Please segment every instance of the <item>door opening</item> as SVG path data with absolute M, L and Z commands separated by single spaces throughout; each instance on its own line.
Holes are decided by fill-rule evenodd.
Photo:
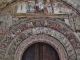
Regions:
M 59 56 L 56 50 L 51 46 L 45 43 L 37 43 L 33 44 L 26 49 L 23 54 L 22 59 L 23 60 L 60 60 L 59 57 Z

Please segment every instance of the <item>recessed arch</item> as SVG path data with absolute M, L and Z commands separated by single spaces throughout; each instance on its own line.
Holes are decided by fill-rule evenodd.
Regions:
M 56 50 L 50 45 L 46 43 L 40 42 L 36 42 L 38 43 L 35 43 L 29 46 L 24 52 L 22 56 L 22 59 L 20 60 L 46 60 L 44 59 L 53 60 L 60 60 L 59 57 L 59 56 Z
M 2 52 L 0 55 L 0 56 L 4 58 L 0 58 L 1 59 L 5 60 L 3 59 L 10 60 L 14 60 L 14 54 L 17 54 L 15 55 L 20 54 L 15 52 L 18 50 L 16 50 L 24 40 L 27 40 L 28 43 L 30 41 L 31 42 L 31 38 L 30 40 L 29 38 L 35 35 L 43 34 L 45 34 L 46 37 L 47 34 L 50 38 L 50 36 L 56 39 L 56 41 L 58 40 L 60 44 L 64 47 L 60 47 L 64 49 L 60 51 L 64 51 L 64 53 L 62 55 L 64 55 L 66 53 L 65 57 L 68 57 L 68 58 L 73 60 L 74 58 L 74 60 L 78 59 L 77 53 L 78 54 L 76 47 L 77 49 L 77 45 L 78 41 L 75 35 L 73 33 L 72 29 L 71 29 L 66 25 L 64 25 L 64 23 L 58 21 L 50 18 L 51 19 L 47 18 L 40 18 L 42 19 L 37 20 L 39 19 L 30 20 L 19 23 L 21 24 L 16 25 L 15 29 L 13 25 L 2 37 L 1 40 L 0 44 L 1 42 L 0 48 L 1 46 L 2 51 L 0 51 L 1 52 Z M 51 46 L 57 45 L 55 44 L 51 44 L 54 42 L 53 40 L 55 39 L 52 39 L 50 43 L 49 42 L 50 40 L 49 39 L 45 37 L 45 38 L 41 40 L 40 41 L 41 42 L 46 42 L 48 43 L 52 45 Z M 33 42 L 31 44 L 35 42 L 38 42 L 39 42 L 39 39 L 37 37 L 36 35 L 37 41 L 33 40 L 32 41 L 35 41 Z M 11 36 L 12 32 L 15 32 L 15 36 L 13 37 Z M 41 35 L 39 38 L 41 39 L 43 35 Z M 74 39 L 75 40 L 71 39 L 73 36 L 74 35 Z M 61 28 L 61 29 L 60 31 L 58 27 L 62 27 Z M 64 26 L 66 30 L 64 31 L 63 30 Z M 24 50 L 23 51 L 28 47 L 26 46 Z M 55 27 L 54 26 L 54 25 L 57 26 L 57 28 Z M 69 57 L 70 55 L 73 57 Z M 17 59 L 17 55 L 15 58 Z M 57 50 L 56 46 L 55 49 Z M 74 41 L 75 43 L 75 44 L 73 43 Z M 67 30 L 67 33 L 64 32 L 66 32 Z M 32 39 L 34 39 L 33 37 Z M 71 51 L 72 49 L 72 53 Z M 58 55 L 60 56 L 60 55 L 62 54 Z M 63 59 L 65 60 L 65 58 Z M 68 60 L 67 58 L 66 60 Z M 22 28 L 24 29 L 21 29 Z M 21 49 L 20 50 L 21 52 Z
M 60 34 L 60 35 L 57 35 L 58 33 L 56 31 L 48 28 L 38 27 L 39 28 L 31 29 L 31 30 L 24 31 L 23 33 L 25 33 L 24 35 L 27 35 L 27 33 L 32 33 L 32 36 L 36 34 L 47 34 L 54 37 L 60 41 L 60 43 L 62 43 L 62 44 L 65 48 L 67 52 L 68 55 L 68 59 L 74 59 L 75 60 L 76 59 L 76 55 L 75 54 L 74 48 L 72 47 L 71 43 L 64 36 Z M 50 40 L 48 39 L 48 40 L 45 40 L 45 39 L 41 39 L 42 38 L 42 36 L 39 36 L 39 37 L 36 36 L 36 41 L 35 40 L 32 40 L 30 39 L 27 41 L 27 39 L 25 40 L 25 42 L 20 45 L 19 49 L 20 49 L 21 52 L 21 49 L 20 49 L 22 45 L 24 46 L 25 45 L 26 46 L 25 42 L 28 42 L 27 45 L 28 43 L 31 44 L 31 43 L 29 43 L 29 42 L 32 42 L 33 41 L 33 42 L 39 42 L 39 38 L 40 38 L 40 42 L 45 42 L 46 41 L 47 42 L 48 41 L 49 42 Z M 19 55 L 22 55 L 22 54 L 17 55 L 19 53 L 19 50 L 17 50 L 18 53 L 14 55 L 20 56 Z M 19 56 L 17 60 L 20 60 L 20 57 Z M 56 45 L 56 44 L 53 44 L 53 42 L 51 42 L 53 45 Z M 71 56 L 74 56 L 74 58 L 71 58 Z M 65 60 L 65 58 L 62 58 L 61 60 L 64 59 Z M 33 38 L 32 39 L 35 39 L 35 37 Z M 57 48 L 58 50 L 60 49 L 58 49 L 59 47 Z M 51 41 L 53 41 L 52 39 Z M 72 53 L 70 53 L 72 51 Z M 64 55 L 64 54 L 61 54 Z M 68 48 L 70 48 L 68 49 Z M 23 51 L 25 51 L 23 50 Z M 71 50 L 69 51 L 69 50 Z M 72 54 L 74 54 L 72 55 Z M 25 32 L 26 32 L 26 33 Z M 26 36 L 27 37 L 27 36 Z M 45 38 L 46 38 L 46 37 Z M 37 39 L 38 39 L 38 40 Z M 49 41 L 48 40 L 49 40 Z M 23 44 L 24 44 L 24 45 Z M 56 47 L 55 47 L 56 48 Z M 25 48 L 24 48 L 25 49 Z M 59 52 L 60 53 L 60 52 Z M 69 57 L 70 56 L 70 57 Z
M 41 42 L 41 43 L 45 43 L 51 45 L 53 48 L 55 48 L 55 50 L 58 52 L 60 60 L 67 60 L 68 58 L 67 54 L 66 54 L 67 53 L 61 43 L 54 38 L 50 37 L 48 35 L 44 35 L 44 34 L 43 35 L 40 34 L 40 35 L 36 35 L 31 37 L 28 39 L 27 40 L 23 41 L 23 43 L 20 44 L 20 45 L 16 51 L 15 55 L 14 55 L 14 60 L 21 60 L 21 58 L 24 52 L 31 45 L 35 43 L 38 43 Z M 23 49 L 19 49 L 24 46 L 24 48 Z M 32 41 L 30 41 L 31 39 L 34 38 Z M 38 38 L 35 38 L 35 36 Z M 54 41 L 53 43 L 52 41 Z M 27 45 L 26 43 L 28 43 Z M 58 43 L 57 45 L 56 43 Z M 45 36 L 47 36 L 45 37 Z M 24 45 L 23 44 L 24 43 Z M 61 49 L 61 48 L 63 48 Z M 25 45 L 25 46 L 24 45 Z M 63 56 L 64 56 L 64 57 Z

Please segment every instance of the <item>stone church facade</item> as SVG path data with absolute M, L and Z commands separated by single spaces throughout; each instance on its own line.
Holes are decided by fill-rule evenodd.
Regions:
M 59 58 L 59 60 L 80 60 L 80 11 L 72 5 L 67 2 L 68 1 L 60 0 L 23 0 L 25 1 L 21 0 L 14 1 L 16 0 L 13 0 L 5 2 L 5 6 L 4 4 L 0 6 L 2 7 L 0 11 L 1 15 L 0 13 L 0 60 L 23 60 L 22 57 L 24 52 L 27 48 L 33 44 L 38 43 L 45 43 L 51 46 L 57 51 Z M 39 60 L 50 60 L 51 59 L 43 59 L 43 58 Z M 36 55 L 34 60 L 37 60 L 39 59 L 36 59 Z M 26 58 L 25 60 L 27 60 Z M 29 58 L 28 60 L 30 60 Z

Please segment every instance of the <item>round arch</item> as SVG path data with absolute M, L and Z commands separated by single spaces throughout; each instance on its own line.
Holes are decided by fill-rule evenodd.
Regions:
M 64 50 L 64 54 L 62 54 L 63 56 L 66 52 L 67 55 L 64 57 L 68 57 L 68 60 L 77 60 L 79 59 L 79 55 L 77 54 L 79 54 L 78 50 L 79 52 L 78 44 L 79 46 L 79 41 L 74 34 L 72 30 L 71 28 L 70 30 L 70 27 L 66 25 L 66 24 L 59 21 L 55 19 L 49 18 L 39 18 L 39 21 L 36 17 L 35 19 L 30 21 L 29 19 L 28 21 L 26 20 L 20 23 L 15 26 L 15 25 L 10 28 L 0 39 L 1 40 L 0 45 L 0 50 L 1 48 L 0 52 L 2 52 L 0 55 L 0 59 L 3 60 L 14 60 L 15 57 L 13 57 L 19 53 L 16 54 L 16 52 L 19 48 L 17 47 L 20 47 L 23 42 L 26 41 L 28 42 L 32 39 L 28 39 L 31 37 L 37 35 L 36 38 L 37 38 L 38 35 L 43 34 L 45 34 L 45 36 L 48 35 L 48 36 L 53 38 L 50 43 L 47 44 L 51 44 L 53 46 L 57 45 L 56 46 L 59 44 L 52 44 L 54 41 L 55 40 L 59 42 L 63 47 L 60 47 L 64 49 L 62 50 L 59 51 L 62 51 Z M 40 42 L 43 40 L 46 40 L 43 42 L 47 41 L 46 42 L 50 40 L 51 39 L 46 39 L 46 38 L 41 40 L 40 39 L 43 38 L 43 37 L 42 37 L 41 38 L 36 40 L 39 40 L 41 41 Z M 54 48 L 57 50 L 57 47 Z M 34 40 L 31 41 L 35 41 L 35 40 L 33 37 Z M 28 44 L 27 46 L 24 48 L 27 48 Z M 24 50 L 26 49 L 22 50 L 22 53 Z M 61 57 L 61 53 L 59 56 Z M 58 51 L 59 49 L 59 48 L 58 46 Z M 40 36 L 44 36 L 42 35 Z M 36 41 L 37 43 L 38 41 Z M 33 44 L 32 42 L 31 44 Z
M 21 44 L 16 51 L 15 55 L 14 56 L 14 60 L 21 60 L 22 55 L 26 48 L 27 48 L 31 45 L 35 43 L 39 43 L 40 42 L 48 44 L 52 46 L 58 53 L 60 60 L 67 60 L 68 58 L 67 53 L 61 43 L 58 41 L 56 39 L 44 34 L 38 34 L 40 35 L 35 35 L 30 37 L 30 38 L 23 41 L 23 43 L 21 43 Z M 23 47 L 24 47 L 23 49 L 19 49 Z M 37 38 L 36 39 L 36 37 L 37 37 Z M 34 39 L 33 40 L 33 38 L 34 38 Z M 54 41 L 54 42 L 53 43 L 53 41 Z M 28 43 L 28 44 L 27 45 L 27 43 Z M 23 46 L 23 44 L 24 44 L 24 45 Z

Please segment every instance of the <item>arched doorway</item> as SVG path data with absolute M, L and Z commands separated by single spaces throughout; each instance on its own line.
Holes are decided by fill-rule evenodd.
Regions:
M 26 49 L 23 54 L 22 59 L 23 60 L 60 60 L 57 52 L 53 47 L 45 43 L 37 43 L 33 44 Z
M 22 57 L 25 50 L 31 45 L 38 42 L 46 43 L 52 46 L 57 51 L 59 56 L 59 60 L 77 60 L 78 58 L 77 54 L 79 54 L 78 51 L 78 49 L 77 49 L 79 42 L 78 44 L 78 40 L 75 35 L 74 33 L 73 35 L 73 32 L 70 28 L 70 27 L 61 22 L 56 19 L 57 20 L 50 18 L 34 18 L 33 20 L 29 20 L 29 21 L 26 20 L 20 23 L 15 26 L 15 25 L 10 28 L 10 30 L 9 30 L 0 38 L 1 42 L 0 43 L 0 47 L 2 50 L 0 52 L 2 52 L 0 55 L 1 56 L 0 60 L 22 60 Z M 11 35 L 15 35 L 16 36 L 11 36 Z M 50 59 L 46 59 L 44 60 L 48 60 Z M 39 55 L 38 57 L 40 58 Z

